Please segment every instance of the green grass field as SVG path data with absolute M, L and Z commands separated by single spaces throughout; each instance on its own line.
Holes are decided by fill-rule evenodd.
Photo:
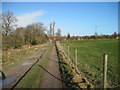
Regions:
M 108 73 L 107 77 L 108 83 L 108 87 L 109 87 L 113 88 L 118 86 L 118 76 L 119 78 L 118 73 L 118 40 L 85 40 L 81 41 L 73 41 L 63 42 L 60 44 L 64 46 L 63 47 L 66 53 L 67 53 L 68 49 L 67 51 L 68 44 L 70 48 L 70 57 L 73 63 L 75 63 L 75 48 L 77 48 L 78 52 L 78 62 L 77 66 L 82 75 L 83 75 L 92 83 L 94 87 L 103 87 L 103 54 L 108 54 Z

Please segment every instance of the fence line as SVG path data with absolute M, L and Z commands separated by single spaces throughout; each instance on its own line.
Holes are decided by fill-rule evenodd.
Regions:
M 103 86 L 105 90 L 107 87 L 107 70 L 108 66 L 107 68 L 108 63 L 107 65 L 108 61 L 108 54 L 104 54 L 103 57 Z M 63 49 L 65 50 L 68 55 L 68 56 L 72 61 L 75 66 L 76 69 L 77 67 L 78 53 L 78 51 L 76 47 L 75 50 L 75 55 L 70 52 L 70 46 L 69 45 L 67 46 L 63 45 Z M 74 59 L 75 59 L 75 60 L 74 61 Z

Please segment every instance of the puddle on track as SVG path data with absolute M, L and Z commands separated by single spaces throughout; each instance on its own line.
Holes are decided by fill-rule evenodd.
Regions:
M 29 65 L 34 63 L 31 62 L 26 62 L 22 64 L 24 66 Z
M 41 57 L 31 57 L 33 58 L 29 58 L 29 60 L 37 60 Z
M 10 85 L 13 81 L 14 83 L 14 81 L 16 78 L 16 76 L 9 76 L 4 79 L 5 80 L 0 79 L 0 85 L 5 86 Z

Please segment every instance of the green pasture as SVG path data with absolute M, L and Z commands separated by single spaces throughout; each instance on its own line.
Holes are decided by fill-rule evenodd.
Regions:
M 75 41 L 71 41 L 61 42 L 61 44 L 63 47 L 66 53 L 68 53 L 68 45 L 70 49 L 69 50 L 69 54 L 71 55 L 69 55 L 73 63 L 75 64 L 75 49 L 77 49 L 78 53 L 78 59 L 77 59 L 78 61 L 77 66 L 82 75 L 83 75 L 92 83 L 94 87 L 103 87 L 103 54 L 108 54 L 108 73 L 107 77 L 108 83 L 108 87 L 111 88 L 117 87 L 119 85 L 118 82 L 118 64 L 119 66 L 118 61 L 118 40 L 112 39 L 110 40 L 89 40 Z

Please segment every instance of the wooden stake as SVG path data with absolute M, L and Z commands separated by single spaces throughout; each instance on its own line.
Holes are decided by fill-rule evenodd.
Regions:
M 104 88 L 107 88 L 107 67 L 108 55 L 106 54 L 105 53 L 103 57 L 104 59 L 103 63 L 104 61 Z
M 75 49 L 75 64 L 77 70 L 77 49 Z
M 68 58 L 69 56 L 69 45 L 68 47 Z

